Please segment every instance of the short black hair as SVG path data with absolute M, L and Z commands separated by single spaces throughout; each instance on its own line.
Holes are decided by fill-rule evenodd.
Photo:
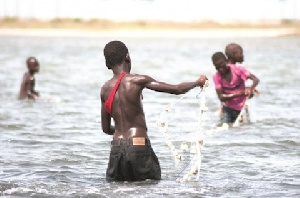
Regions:
M 110 41 L 110 42 L 106 44 L 104 50 L 104 54 L 106 61 L 106 66 L 110 69 L 114 66 L 118 64 L 121 64 L 122 62 L 125 58 L 128 53 L 128 49 L 124 43 L 120 41 Z
M 228 44 L 225 48 L 225 53 L 228 58 L 232 58 L 233 57 L 235 52 L 239 49 L 243 49 L 242 48 L 239 44 L 235 43 L 232 43 Z
M 222 58 L 222 59 L 227 60 L 227 59 L 224 53 L 222 52 L 216 52 L 212 55 L 211 60 L 212 58 L 212 62 L 214 62 Z
M 37 62 L 35 63 L 39 65 L 39 63 L 37 59 L 36 58 L 36 57 L 31 56 L 26 59 L 26 64 L 29 65 L 30 63 Z

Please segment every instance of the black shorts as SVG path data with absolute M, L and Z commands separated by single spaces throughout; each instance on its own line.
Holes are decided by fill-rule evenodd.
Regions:
M 240 111 L 232 109 L 223 105 L 222 107 L 222 111 L 221 122 L 224 123 L 234 123 L 238 116 L 239 116 L 240 112 Z
M 133 145 L 131 137 L 130 139 L 125 139 L 113 140 L 111 143 L 111 149 L 109 161 L 107 170 L 106 175 L 106 181 L 140 181 L 148 179 L 152 179 L 159 180 L 161 179 L 161 170 L 158 159 L 153 150 L 151 146 L 150 141 L 147 137 L 145 140 L 145 145 Z

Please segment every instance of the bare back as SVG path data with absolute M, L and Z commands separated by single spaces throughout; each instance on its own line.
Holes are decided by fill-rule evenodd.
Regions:
M 35 80 L 34 76 L 27 72 L 23 75 L 23 77 L 20 89 L 19 96 L 20 99 L 24 99 L 29 97 L 29 94 L 34 92 Z
M 141 95 L 142 91 L 145 87 L 143 82 L 144 77 L 141 75 L 132 74 L 128 74 L 123 77 L 120 83 L 119 87 L 114 97 L 112 105 L 112 109 L 111 116 L 115 123 L 115 131 L 113 135 L 114 139 L 134 137 L 134 136 L 143 137 L 147 137 L 147 128 L 141 99 Z M 101 90 L 102 108 L 102 116 L 104 116 L 110 120 L 110 115 L 107 112 L 104 107 L 104 103 L 107 99 L 113 87 L 117 81 L 117 77 L 114 77 L 105 83 Z M 103 128 L 108 127 L 107 125 Z M 108 123 L 110 124 L 110 121 Z
M 112 104 L 112 108 L 111 115 L 106 111 L 105 106 L 105 102 L 109 96 L 111 91 L 116 83 L 120 74 L 118 75 L 114 75 L 114 77 L 105 83 L 101 90 L 101 112 L 102 128 L 105 133 L 112 135 L 114 139 L 126 138 L 133 137 L 147 137 L 147 128 L 142 104 L 141 99 L 142 90 L 145 88 L 155 91 L 159 92 L 163 92 L 177 95 L 186 93 L 189 90 L 198 86 L 203 86 L 206 80 L 207 80 L 206 76 L 200 76 L 199 80 L 188 82 L 184 82 L 174 85 L 162 82 L 157 81 L 151 77 L 146 75 L 130 74 L 125 75 L 121 81 L 118 89 L 116 93 Z M 115 123 L 115 128 L 111 123 L 111 119 L 112 117 Z

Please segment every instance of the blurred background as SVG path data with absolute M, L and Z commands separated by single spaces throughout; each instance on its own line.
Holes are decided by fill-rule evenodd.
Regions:
M 300 19 L 300 2 L 297 0 L 244 0 L 242 1 L 236 0 L 170 0 L 81 0 L 0 0 L 0 18 L 6 18 L 29 19 L 41 19 L 45 20 L 62 18 L 81 19 L 87 20 L 96 19 L 104 19 L 118 21 L 128 21 L 145 20 L 183 22 L 215 21 L 221 23 L 243 22 L 252 23 L 279 23 L 283 20 L 292 21 L 296 21 Z

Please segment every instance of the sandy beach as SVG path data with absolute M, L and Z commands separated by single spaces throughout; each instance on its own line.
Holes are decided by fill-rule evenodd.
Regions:
M 28 28 L 30 29 L 18 28 L 0 28 L 0 36 L 39 36 L 52 37 L 56 36 L 71 37 L 120 37 L 118 36 L 127 37 L 190 37 L 188 38 L 196 37 L 205 37 L 209 38 L 220 37 L 274 37 L 296 35 L 296 31 L 292 28 L 283 28 L 261 29 L 244 28 L 238 29 L 229 29 L 219 28 L 213 29 L 191 30 L 180 30 L 164 29 L 160 30 L 156 29 L 126 29 L 104 30 L 103 31 L 99 30 L 73 29 L 54 29 L 48 28 L 38 29 Z
M 298 22 L 290 23 L 266 23 L 258 24 L 238 23 L 222 24 L 212 21 L 203 21 L 186 23 L 159 21 L 137 21 L 119 22 L 99 19 L 95 20 L 86 21 L 79 19 L 56 19 L 48 21 L 34 20 L 22 20 L 14 18 L 7 18 L 0 20 L 0 36 L 46 36 L 53 37 L 57 36 L 76 37 L 147 37 L 187 37 L 191 38 L 196 37 L 212 38 L 219 37 L 266 37 L 293 36 L 300 36 L 300 26 Z

